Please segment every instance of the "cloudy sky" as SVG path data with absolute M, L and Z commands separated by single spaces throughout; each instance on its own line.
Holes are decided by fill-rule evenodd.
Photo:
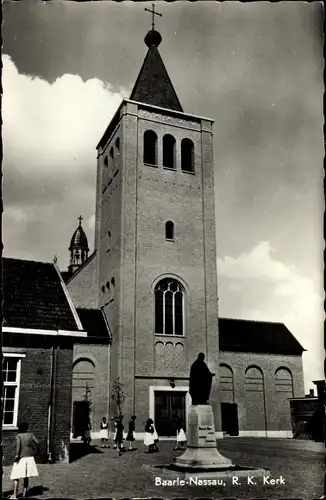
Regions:
M 158 19 L 157 26 L 163 37 L 160 51 L 185 112 L 214 118 L 215 191 L 220 310 L 220 316 L 284 322 L 307 350 L 304 356 L 306 389 L 312 386 L 311 381 L 323 377 L 323 300 L 322 219 L 324 204 L 322 187 L 323 169 L 322 95 L 323 91 L 322 8 L 318 2 L 243 3 L 181 2 L 155 2 L 163 17 Z M 49 261 L 57 254 L 61 270 L 67 267 L 69 242 L 81 213 L 92 249 L 95 201 L 96 145 L 122 98 L 129 96 L 147 50 L 142 40 L 150 27 L 150 15 L 144 12 L 144 3 L 91 2 L 86 4 L 53 1 L 49 4 L 13 2 L 3 4 L 3 123 L 4 255 L 13 257 Z

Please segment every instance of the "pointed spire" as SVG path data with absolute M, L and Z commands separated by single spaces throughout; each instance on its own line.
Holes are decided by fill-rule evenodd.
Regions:
M 162 42 L 162 37 L 158 31 L 152 29 L 147 34 L 145 38 L 145 43 L 148 47 L 148 51 L 137 79 L 134 87 L 130 96 L 130 100 L 161 107 L 177 111 L 183 112 L 182 108 L 159 52 L 157 47 Z

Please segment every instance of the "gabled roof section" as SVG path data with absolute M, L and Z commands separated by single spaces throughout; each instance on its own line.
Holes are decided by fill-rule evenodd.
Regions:
M 111 333 L 103 311 L 100 309 L 96 309 L 76 308 L 77 312 L 82 324 L 84 330 L 87 331 L 87 337 L 96 338 L 106 339 L 108 343 L 111 341 Z
M 284 355 L 301 355 L 305 350 L 283 323 L 275 323 L 237 319 L 219 318 L 219 345 L 220 351 L 275 354 Z
M 138 77 L 129 99 L 146 104 L 152 105 L 181 112 L 184 112 L 178 98 L 156 45 L 152 44 L 149 48 Z
M 72 310 L 62 285 L 60 277 L 54 265 L 55 264 L 8 258 L 3 258 L 3 293 L 4 297 L 3 310 L 3 315 L 4 321 L 3 326 L 21 328 L 78 331 L 79 329 Z

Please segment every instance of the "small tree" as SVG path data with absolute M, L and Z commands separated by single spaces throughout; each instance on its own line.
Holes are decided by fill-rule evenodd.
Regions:
M 123 389 L 123 385 L 120 381 L 120 380 L 119 376 L 113 383 L 112 390 L 112 394 L 111 399 L 116 402 L 116 403 L 118 410 L 119 416 L 123 416 L 122 410 L 122 406 L 125 400 L 124 390 Z
M 88 402 L 87 403 L 88 407 L 88 415 L 90 418 L 90 415 L 92 411 L 91 391 L 88 385 L 88 383 L 87 382 L 85 388 L 84 401 Z

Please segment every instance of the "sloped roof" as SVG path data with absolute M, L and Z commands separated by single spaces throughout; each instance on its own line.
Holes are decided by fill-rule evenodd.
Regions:
M 219 318 L 219 345 L 220 351 L 244 352 L 274 354 L 295 355 L 302 355 L 302 352 L 305 350 L 284 324 L 237 319 Z
M 61 330 L 78 331 L 78 327 L 61 282 L 60 277 L 53 264 L 9 258 L 3 258 L 3 293 L 4 297 L 3 310 L 4 321 L 3 326 L 55 330 Z
M 111 335 L 106 321 L 103 312 L 99 309 L 94 309 L 78 308 L 76 309 L 84 330 L 87 331 L 87 337 L 100 338 L 111 340 Z
M 155 45 L 151 45 L 149 48 L 138 77 L 134 87 L 130 96 L 130 100 L 136 101 L 142 103 L 161 107 L 181 112 L 184 112 L 177 96 L 159 52 Z

